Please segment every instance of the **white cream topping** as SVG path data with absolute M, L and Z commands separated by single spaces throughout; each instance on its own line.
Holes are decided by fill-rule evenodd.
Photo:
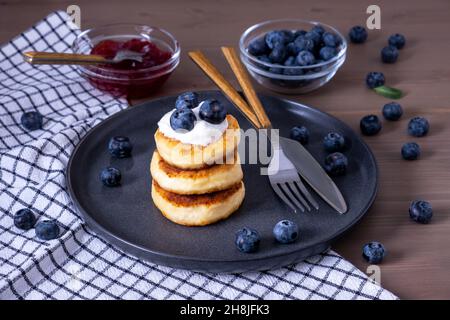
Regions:
M 199 114 L 200 107 L 202 103 L 200 103 L 197 107 L 192 110 L 196 116 L 197 120 L 193 129 L 190 131 L 179 130 L 175 131 L 170 125 L 170 118 L 175 109 L 172 110 L 165 114 L 158 123 L 159 130 L 167 137 L 174 139 L 186 144 L 206 146 L 220 139 L 222 135 L 228 127 L 228 123 L 226 119 L 219 124 L 212 124 L 200 119 Z

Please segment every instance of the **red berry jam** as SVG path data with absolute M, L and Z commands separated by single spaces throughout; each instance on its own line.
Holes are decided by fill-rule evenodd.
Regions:
M 146 39 L 138 38 L 133 38 L 125 41 L 113 40 L 103 40 L 97 43 L 92 49 L 91 54 L 100 55 L 108 59 L 113 59 L 119 51 L 124 50 L 140 53 L 142 56 L 142 62 L 130 60 L 124 60 L 118 63 L 86 67 L 87 71 L 86 74 L 89 80 L 94 86 L 115 96 L 125 96 L 128 98 L 138 98 L 147 96 L 159 88 L 166 81 L 175 65 L 166 63 L 172 56 L 172 52 L 163 50 L 154 43 Z

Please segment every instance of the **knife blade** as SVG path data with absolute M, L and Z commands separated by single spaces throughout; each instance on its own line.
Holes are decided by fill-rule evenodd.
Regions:
M 346 213 L 348 209 L 346 202 L 342 194 L 336 185 L 317 161 L 307 150 L 304 146 L 297 141 L 279 136 L 279 143 L 284 153 L 293 164 L 301 177 L 333 208 L 342 214 Z

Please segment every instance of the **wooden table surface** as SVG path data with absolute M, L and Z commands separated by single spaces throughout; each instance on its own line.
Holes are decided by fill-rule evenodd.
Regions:
M 450 298 L 450 125 L 450 66 L 448 54 L 450 50 L 450 2 L 446 0 L 422 1 L 377 1 L 381 8 L 381 30 L 370 31 L 368 41 L 363 45 L 350 45 L 346 63 L 330 83 L 313 93 L 289 98 L 330 113 L 344 121 L 358 132 L 359 118 L 370 113 L 381 114 L 381 108 L 388 100 L 366 89 L 364 79 L 368 71 L 384 71 L 388 84 L 402 89 L 408 94 L 400 101 L 406 113 L 398 123 L 386 123 L 378 136 L 365 139 L 375 154 L 379 167 L 379 192 L 374 205 L 359 225 L 335 243 L 334 249 L 365 272 L 367 265 L 361 257 L 361 248 L 367 241 L 378 240 L 388 248 L 388 255 L 381 266 L 381 284 L 402 298 L 421 299 Z M 364 24 L 367 17 L 366 7 L 374 1 L 332 1 L 306 0 L 276 1 L 272 0 L 234 1 L 202 1 L 198 0 L 154 1 L 149 0 L 133 1 L 81 1 L 60 1 L 42 0 L 14 1 L 2 0 L 0 4 L 0 43 L 5 42 L 53 10 L 65 10 L 69 4 L 76 3 L 81 7 L 82 29 L 109 23 L 127 21 L 160 26 L 171 31 L 182 44 L 182 62 L 164 88 L 157 96 L 172 94 L 190 89 L 195 90 L 216 88 L 187 57 L 187 51 L 195 49 L 202 49 L 229 79 L 236 83 L 219 50 L 220 45 L 237 45 L 240 34 L 249 26 L 263 20 L 290 17 L 316 20 L 335 26 L 344 33 L 353 25 Z M 385 65 L 380 62 L 379 51 L 386 43 L 388 35 L 398 32 L 405 34 L 408 42 L 395 65 Z M 408 204 L 415 199 L 425 199 L 432 203 L 434 211 L 433 222 L 428 225 L 421 225 L 408 220 Z M 426 116 L 432 125 L 428 137 L 414 139 L 406 134 L 407 120 L 416 115 Z M 420 160 L 408 162 L 401 159 L 400 150 L 402 143 L 412 140 L 419 142 L 423 152 Z M 265 92 L 260 86 L 257 91 Z

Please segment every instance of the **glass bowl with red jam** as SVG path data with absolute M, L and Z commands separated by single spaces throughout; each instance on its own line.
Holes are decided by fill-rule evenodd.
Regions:
M 116 97 L 139 98 L 149 96 L 160 88 L 178 65 L 180 60 L 180 47 L 176 39 L 168 32 L 160 28 L 134 24 L 112 24 L 101 27 L 86 30 L 78 35 L 72 47 L 74 53 L 85 54 L 97 54 L 109 59 L 113 59 L 119 51 L 137 52 L 142 57 L 141 61 L 123 60 L 121 63 L 83 66 L 77 66 L 82 76 L 88 79 L 93 86 Z

